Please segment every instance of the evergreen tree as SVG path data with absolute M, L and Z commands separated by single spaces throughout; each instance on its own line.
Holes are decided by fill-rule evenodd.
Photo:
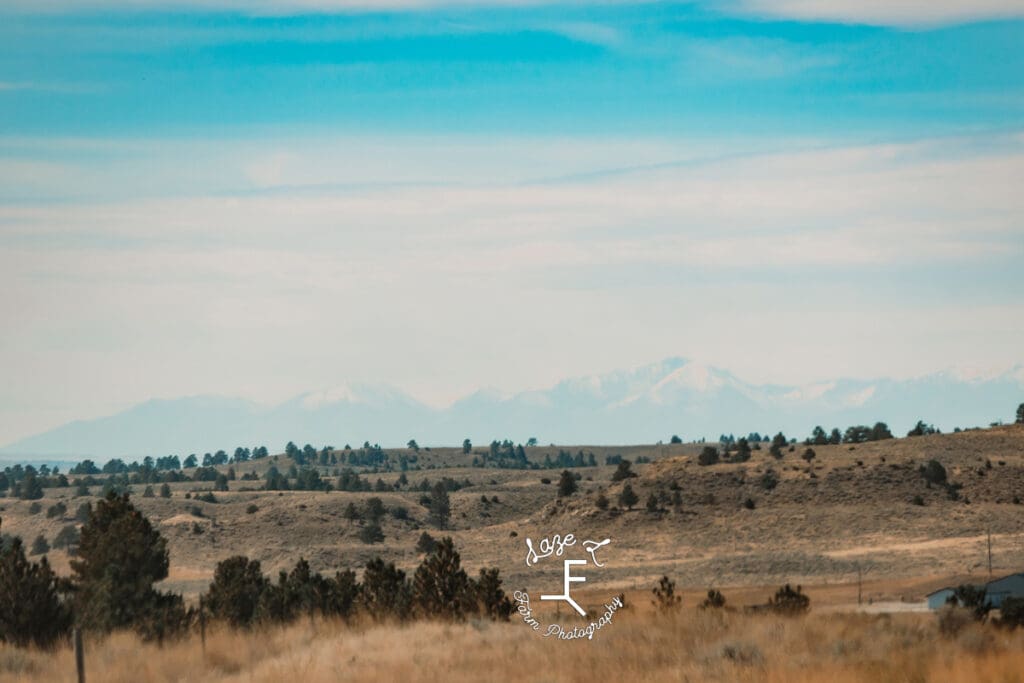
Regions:
M 615 482 L 621 481 L 630 478 L 637 477 L 637 474 L 631 470 L 631 462 L 627 460 L 621 460 L 618 464 L 617 468 L 612 477 L 612 481 Z
M 576 492 L 578 488 L 574 475 L 566 469 L 561 474 L 558 486 L 558 497 L 566 497 L 570 496 Z
M 334 579 L 329 583 L 324 609 L 325 614 L 343 617 L 349 616 L 357 603 L 360 589 L 355 573 L 350 570 L 336 572 Z
M 42 498 L 44 494 L 41 482 L 32 469 L 27 467 L 24 478 L 16 486 L 18 493 L 18 497 L 24 500 L 37 500 Z
M 75 592 L 75 614 L 84 627 L 104 632 L 126 627 L 136 627 L 145 635 L 164 636 L 163 630 L 153 630 L 152 626 L 170 622 L 183 614 L 180 596 L 163 595 L 153 588 L 153 584 L 167 577 L 169 562 L 166 541 L 144 516 L 130 503 L 128 494 L 118 495 L 112 492 L 94 506 L 88 522 L 81 528 L 77 559 L 71 562 Z
M 429 518 L 431 523 L 435 525 L 438 529 L 444 529 L 448 526 L 450 515 L 450 503 L 447 490 L 443 482 L 438 482 L 431 491 L 429 510 Z
M 476 595 L 471 581 L 461 566 L 460 555 L 455 549 L 451 537 L 446 537 L 438 542 L 433 552 L 425 558 L 414 574 L 412 588 L 412 595 L 416 611 L 420 616 L 453 620 L 461 620 L 475 608 Z
M 360 528 L 359 535 L 360 541 L 366 544 L 371 544 L 383 542 L 385 537 L 381 528 L 377 522 L 373 521 Z
M 618 500 L 620 506 L 624 506 L 631 511 L 634 505 L 639 502 L 639 498 L 632 488 L 630 484 L 626 483 L 624 486 Z
M 366 517 L 371 523 L 377 524 L 384 517 L 386 510 L 382 501 L 378 496 L 367 499 L 365 511 Z
M 417 553 L 432 553 L 436 545 L 436 540 L 425 531 L 421 533 L 421 534 L 417 542 L 416 549 Z
M 359 597 L 359 605 L 371 618 L 382 619 L 392 618 L 403 619 L 408 616 L 411 599 L 410 588 L 404 572 L 396 568 L 393 563 L 385 563 L 381 558 L 375 558 L 368 563 L 364 571 Z
M 49 552 L 50 546 L 45 537 L 41 533 L 34 539 L 31 550 L 31 555 L 44 555 Z
M 343 517 L 351 521 L 355 521 L 361 519 L 361 516 L 353 502 L 349 502 L 344 511 L 343 512 Z
M 705 445 L 698 457 L 698 464 L 702 466 L 710 466 L 718 463 L 720 459 L 718 451 L 716 447 L 709 445 Z
M 495 621 L 508 621 L 512 611 L 512 603 L 503 591 L 499 570 L 495 568 L 482 568 L 475 586 L 478 605 L 483 615 Z
M 259 560 L 250 560 L 243 556 L 235 556 L 217 563 L 213 581 L 204 597 L 204 604 L 214 618 L 223 620 L 235 627 L 246 627 L 252 624 L 257 616 L 261 600 L 269 585 L 269 580 L 262 574 Z
M 37 563 L 29 561 L 25 555 L 21 539 L 15 537 L 4 543 L 0 543 L 0 642 L 8 642 L 18 646 L 34 645 L 38 647 L 50 647 L 67 633 L 71 624 L 71 613 L 59 594 L 59 580 L 44 557 Z

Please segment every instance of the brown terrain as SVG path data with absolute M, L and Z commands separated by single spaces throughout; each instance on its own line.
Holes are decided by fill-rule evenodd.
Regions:
M 645 594 L 663 573 L 675 579 L 688 604 L 694 604 L 709 587 L 721 588 L 733 604 L 761 602 L 784 581 L 805 586 L 815 608 L 844 609 L 856 605 L 858 569 L 863 575 L 863 601 L 894 610 L 919 602 L 934 588 L 988 575 L 987 543 L 990 532 L 994 576 L 1024 569 L 1024 425 L 1012 425 L 947 434 L 815 447 L 816 456 L 810 464 L 800 457 L 807 447 L 799 443 L 776 460 L 764 443 L 746 463 L 700 466 L 696 461 L 703 444 L 608 447 L 573 446 L 566 451 L 593 453 L 600 464 L 616 453 L 633 462 L 637 477 L 627 480 L 641 500 L 632 510 L 618 509 L 617 501 L 624 482 L 612 482 L 615 466 L 573 468 L 581 477 L 577 494 L 563 500 L 557 497 L 559 470 L 475 469 L 461 449 L 421 449 L 403 490 L 381 493 L 262 491 L 262 481 L 231 480 L 229 492 L 216 492 L 217 503 L 196 502 L 194 494 L 212 489 L 212 482 L 176 482 L 171 499 L 142 497 L 143 485 L 134 485 L 132 499 L 169 539 L 171 574 L 163 586 L 194 598 L 207 587 L 217 562 L 237 553 L 261 560 L 267 574 L 291 567 L 301 555 L 321 572 L 360 567 L 377 554 L 411 572 L 421 559 L 414 548 L 421 531 L 453 537 L 470 572 L 482 566 L 500 566 L 508 589 L 556 592 L 562 568 L 553 564 L 527 568 L 525 539 L 572 533 L 580 540 L 612 540 L 601 552 L 603 569 L 588 568 L 585 596 L 596 604 L 617 593 Z M 51 541 L 83 501 L 72 488 L 46 489 L 41 512 L 30 514 L 28 501 L 0 499 L 3 532 L 21 535 L 29 544 L 39 533 Z M 409 519 L 384 518 L 384 542 L 367 546 L 357 538 L 361 522 L 347 520 L 342 513 L 351 501 L 359 508 L 376 495 L 388 508 L 407 507 Z M 442 532 L 430 527 L 417 487 L 424 478 L 433 483 L 443 476 L 471 484 L 451 494 L 451 528 Z M 943 486 L 929 486 L 918 469 L 932 458 L 944 465 L 950 481 L 963 485 L 954 501 Z M 250 471 L 262 475 L 271 464 L 286 473 L 291 461 L 280 455 L 233 466 L 239 477 Z M 396 483 L 401 473 L 354 468 L 371 482 Z M 60 574 L 69 573 L 67 554 L 54 549 L 48 556 Z M 69 507 L 64 519 L 48 519 L 44 510 L 60 499 Z M 527 448 L 531 462 L 557 455 L 558 447 Z M 658 512 L 647 511 L 645 503 L 652 492 L 663 500 Z M 594 498 L 602 490 L 611 502 L 609 510 L 598 510 Z M 777 475 L 778 485 L 769 490 L 762 482 L 768 469 Z M 333 483 L 336 466 L 320 469 Z M 672 505 L 673 490 L 678 489 L 682 504 Z M 395 448 L 388 455 L 412 454 Z

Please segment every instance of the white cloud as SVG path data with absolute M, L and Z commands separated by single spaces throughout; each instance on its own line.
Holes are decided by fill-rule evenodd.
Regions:
M 1005 18 L 1024 17 L 1024 4 L 1019 0 L 734 0 L 733 6 L 742 12 L 761 14 L 765 16 L 795 19 L 803 21 L 820 21 L 861 24 L 896 26 L 913 26 L 947 24 Z

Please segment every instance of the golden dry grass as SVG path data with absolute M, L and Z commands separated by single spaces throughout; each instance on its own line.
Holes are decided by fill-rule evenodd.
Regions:
M 683 609 L 676 616 L 664 617 L 643 609 L 623 611 L 591 641 L 557 641 L 541 637 L 521 623 L 474 622 L 455 625 L 421 622 L 408 625 L 346 625 L 340 622 L 302 621 L 287 627 L 248 633 L 211 628 L 203 655 L 198 635 L 163 646 L 139 643 L 132 634 L 121 633 L 102 640 L 86 640 L 87 680 L 113 683 L 147 681 L 325 682 L 330 681 L 595 681 L 760 681 L 784 683 L 869 681 L 966 683 L 971 682 L 1013 683 L 1024 681 L 1024 633 L 972 625 L 950 640 L 938 636 L 935 614 L 874 615 L 813 614 L 803 618 L 787 618 Z M 0 647 L 0 679 L 35 683 L 73 681 L 73 655 L 67 647 L 51 654 Z

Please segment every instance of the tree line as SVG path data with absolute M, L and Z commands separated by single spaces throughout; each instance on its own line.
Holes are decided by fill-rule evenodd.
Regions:
M 66 637 L 72 625 L 98 633 L 131 628 L 146 639 L 160 640 L 181 634 L 197 623 L 200 613 L 238 627 L 288 622 L 307 614 L 347 618 L 359 613 L 378 620 L 434 619 L 461 620 L 471 616 L 507 620 L 512 608 L 497 569 L 483 568 L 475 579 L 466 573 L 451 538 L 419 540 L 430 549 L 411 577 L 379 557 L 367 562 L 360 581 L 350 568 L 326 577 L 315 571 L 301 557 L 292 570 L 280 572 L 275 583 L 263 574 L 259 562 L 239 555 L 218 563 L 214 578 L 197 607 L 186 607 L 181 595 L 157 590 L 154 585 L 168 576 L 169 556 L 166 540 L 144 515 L 132 505 L 127 494 L 111 494 L 90 507 L 88 519 L 82 526 L 70 578 L 57 577 L 44 555 L 39 561 L 28 560 L 21 538 L 7 537 L 0 547 L 0 641 L 48 648 Z

